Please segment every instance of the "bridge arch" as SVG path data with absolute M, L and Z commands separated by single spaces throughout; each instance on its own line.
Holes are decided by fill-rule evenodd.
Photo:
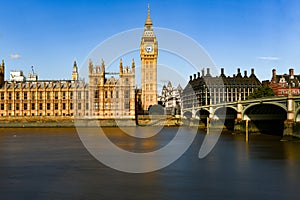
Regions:
M 190 119 L 194 116 L 193 115 L 191 111 L 186 111 L 183 113 L 183 117 L 189 119 Z
M 214 113 L 214 118 L 218 119 L 219 120 L 223 123 L 225 128 L 228 130 L 234 130 L 234 126 L 235 120 L 237 116 L 237 109 L 235 107 L 229 106 L 224 106 L 216 109 Z
M 223 107 L 219 107 L 215 108 L 215 112 L 221 109 L 227 108 L 225 109 L 229 108 L 227 109 L 232 109 L 236 111 L 237 113 L 237 107 L 233 106 L 221 106 Z
M 274 102 L 264 102 L 260 103 L 254 103 L 250 104 L 243 108 L 242 115 L 244 118 L 244 114 L 247 109 L 253 106 L 258 105 L 265 105 L 269 104 L 278 106 L 285 110 L 286 111 L 287 111 L 287 107 L 284 105 L 280 103 Z
M 250 124 L 249 126 L 250 132 L 257 132 L 275 135 L 283 135 L 284 126 L 284 122 L 287 118 L 287 108 L 283 105 L 279 103 L 274 102 L 276 103 L 271 102 L 273 103 L 260 103 L 252 104 L 246 107 L 243 112 L 242 116 L 244 120 L 247 116 L 247 118 L 250 119 Z
M 195 114 L 196 117 L 201 117 L 201 113 L 202 115 L 205 114 L 205 115 L 208 114 L 209 116 L 209 111 L 210 113 L 209 109 L 205 108 L 200 108 L 202 109 L 197 110 Z
M 202 108 L 200 109 L 196 112 L 195 117 L 199 119 L 199 123 L 205 125 L 206 128 L 207 122 L 207 118 L 209 117 L 210 113 L 208 109 Z

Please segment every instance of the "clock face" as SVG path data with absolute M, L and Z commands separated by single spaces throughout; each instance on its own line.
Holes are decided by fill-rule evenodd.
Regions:
M 147 45 L 145 48 L 146 52 L 149 53 L 153 51 L 153 47 L 151 45 Z

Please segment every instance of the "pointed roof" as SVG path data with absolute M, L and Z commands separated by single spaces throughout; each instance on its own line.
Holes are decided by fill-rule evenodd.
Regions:
M 181 90 L 183 90 L 180 84 L 179 84 L 177 88 L 177 90 L 183 91 Z
M 119 63 L 120 68 L 124 66 L 123 65 L 122 58 L 120 60 L 120 65 Z
M 144 30 L 142 38 L 142 43 L 143 41 L 145 42 L 145 38 L 147 38 L 146 40 L 149 41 L 151 40 L 152 41 L 156 43 L 156 38 L 155 34 L 153 30 L 152 21 L 150 15 L 150 7 L 148 4 L 148 13 L 146 21 L 144 26 Z
M 76 60 L 74 60 L 73 68 L 73 72 L 77 72 L 78 71 L 77 64 Z
M 167 87 L 171 87 L 170 88 L 172 87 L 171 81 L 168 81 Z
M 145 24 L 145 26 L 149 25 L 147 26 L 152 26 L 153 25 L 152 22 L 150 15 L 150 6 L 148 3 L 148 13 L 147 18 Z
M 135 62 L 133 58 L 132 60 L 132 66 L 134 69 L 135 66 Z

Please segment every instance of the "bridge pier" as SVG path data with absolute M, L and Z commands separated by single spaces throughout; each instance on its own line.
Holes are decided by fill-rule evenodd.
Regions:
M 251 134 L 255 133 L 253 134 L 259 134 L 260 132 L 260 130 L 255 126 L 254 122 L 248 119 L 249 120 L 245 119 L 247 120 L 243 120 L 235 123 L 234 128 L 234 132 L 240 133 L 244 133 L 243 134 L 247 132 L 248 130 L 248 134 L 253 133 Z M 247 123 L 248 120 L 248 125 Z
M 294 134 L 295 116 L 295 104 L 294 99 L 291 93 L 289 93 L 287 100 L 287 118 L 285 122 L 284 123 L 284 131 L 283 136 L 290 136 Z
M 241 100 L 238 100 L 237 103 L 237 114 L 234 125 L 234 131 L 237 132 L 244 132 L 245 130 L 245 124 L 243 120 L 242 112 L 243 110 L 243 106 Z
M 243 120 L 242 117 L 243 106 L 241 100 L 238 100 L 237 105 L 237 120 L 236 118 L 237 122 L 239 122 Z
M 210 106 L 209 109 L 209 119 L 212 120 L 214 115 L 214 110 L 212 106 Z

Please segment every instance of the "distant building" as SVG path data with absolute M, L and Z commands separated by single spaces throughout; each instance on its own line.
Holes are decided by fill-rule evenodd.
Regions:
M 29 73 L 27 79 L 25 80 L 30 81 L 37 81 L 38 79 L 38 75 L 35 73 Z
M 180 85 L 177 88 L 172 86 L 171 82 L 169 81 L 166 87 L 165 84 L 162 89 L 162 93 L 160 97 L 159 96 L 159 101 L 165 109 L 165 114 L 170 115 L 180 115 L 181 113 L 182 102 L 181 99 L 182 89 Z
M 206 75 L 203 68 L 201 76 L 199 71 L 198 75 L 190 76 L 190 79 L 187 85 L 184 89 L 182 95 L 182 100 L 183 108 L 189 108 L 213 104 L 232 102 L 239 100 L 245 100 L 253 92 L 255 88 L 261 87 L 261 83 L 258 79 L 254 73 L 254 69 L 251 69 L 251 73 L 249 77 L 247 74 L 247 71 L 244 71 L 243 77 L 238 67 L 237 74 L 231 77 L 224 74 L 224 70 L 222 67 L 220 76 L 213 77 L 210 73 L 210 69 L 208 67 Z
M 11 81 L 21 82 L 25 81 L 25 77 L 23 73 L 23 71 L 19 70 L 21 71 L 10 71 L 10 77 L 9 81 L 13 82 Z
M 22 70 L 18 70 L 20 71 L 10 71 L 10 77 L 9 82 L 16 82 L 33 81 L 38 81 L 38 77 L 37 73 L 29 73 L 27 79 L 25 76 Z
M 289 74 L 282 74 L 280 75 L 276 74 L 276 69 L 273 69 L 272 72 L 272 78 L 270 83 L 270 87 L 272 88 L 275 93 L 275 96 L 288 96 L 289 93 L 295 95 L 300 95 L 300 75 L 295 75 L 294 73 L 294 69 L 289 69 Z

